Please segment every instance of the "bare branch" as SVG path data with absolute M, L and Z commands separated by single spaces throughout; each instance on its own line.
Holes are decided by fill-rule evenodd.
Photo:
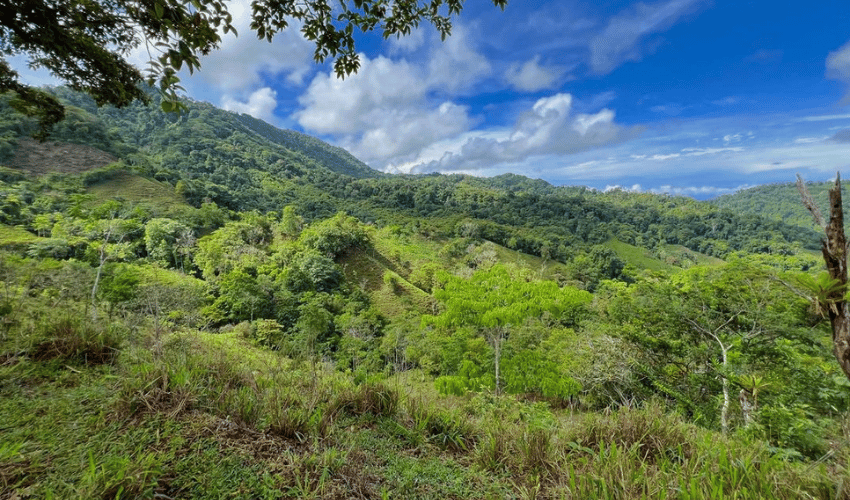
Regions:
M 796 184 L 801 196 L 803 205 L 807 208 L 812 215 L 816 224 L 822 229 L 826 229 L 826 224 L 822 214 L 809 193 L 801 176 L 798 173 Z

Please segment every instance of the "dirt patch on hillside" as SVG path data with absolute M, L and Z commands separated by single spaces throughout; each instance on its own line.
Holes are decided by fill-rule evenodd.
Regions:
M 117 161 L 116 157 L 101 150 L 88 146 L 51 141 L 39 142 L 29 138 L 18 138 L 18 146 L 12 158 L 7 161 L 7 166 L 24 171 L 31 174 L 40 175 L 51 173 L 78 173 L 102 167 Z

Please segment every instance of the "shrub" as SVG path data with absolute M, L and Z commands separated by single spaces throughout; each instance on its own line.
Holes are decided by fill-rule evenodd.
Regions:
M 776 406 L 763 406 L 758 413 L 758 423 L 750 432 L 766 439 L 782 455 L 789 458 L 799 458 L 806 457 L 812 459 L 818 459 L 827 452 L 827 442 L 823 437 L 826 433 L 809 412 L 808 406 L 802 405 L 790 407 L 781 404 Z
M 246 332 L 248 337 L 260 345 L 276 349 L 280 347 L 284 339 L 284 333 L 280 324 L 276 321 L 272 319 L 259 319 L 251 323 L 251 328 Z

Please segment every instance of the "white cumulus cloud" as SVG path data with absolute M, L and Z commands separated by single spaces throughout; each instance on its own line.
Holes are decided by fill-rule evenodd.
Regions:
M 331 73 L 317 75 L 299 101 L 303 108 L 294 115 L 298 123 L 309 132 L 337 136 L 341 144 L 362 160 L 379 164 L 389 158 L 411 154 L 436 141 L 465 132 L 473 124 L 466 107 L 447 101 L 432 104 L 428 99 L 429 87 L 427 78 L 420 67 L 402 60 L 396 61 L 383 57 L 372 60 L 361 55 L 361 68 L 357 73 L 342 81 Z
M 457 137 L 469 131 L 476 123 L 467 106 L 455 103 L 453 98 L 467 94 L 492 73 L 490 62 L 478 51 L 471 29 L 456 23 L 451 37 L 442 43 L 436 33 L 431 33 L 424 42 L 414 39 L 409 46 L 399 41 L 393 43 L 397 53 L 415 51 L 425 62 L 410 62 L 405 58 L 394 59 L 383 56 L 371 58 L 361 54 L 361 66 L 357 73 L 341 81 L 331 72 L 317 74 L 299 99 L 300 108 L 292 117 L 309 133 L 332 136 L 337 143 L 376 168 L 385 168 L 389 162 L 404 162 L 415 158 L 422 150 L 442 141 Z
M 614 121 L 614 111 L 604 109 L 594 114 L 572 114 L 572 95 L 559 93 L 548 97 L 542 98 L 535 102 L 531 109 L 521 115 L 510 130 L 468 133 L 463 141 L 456 141 L 452 144 L 446 144 L 444 149 L 433 149 L 425 151 L 414 160 L 406 163 L 392 165 L 392 170 L 406 172 L 453 171 L 473 172 L 489 168 L 494 165 L 520 162 L 534 156 L 569 154 L 623 141 L 638 135 L 639 129 L 619 127 Z
M 208 83 L 224 90 L 242 90 L 254 88 L 262 82 L 262 75 L 285 73 L 288 81 L 299 84 L 313 65 L 312 55 L 313 45 L 302 37 L 299 24 L 294 22 L 286 29 L 276 35 L 271 43 L 256 38 L 250 28 L 252 13 L 249 0 L 238 0 L 229 4 L 228 8 L 233 15 L 233 23 L 240 35 L 236 37 L 225 35 L 222 40 L 221 48 L 204 57 L 199 76 Z
M 222 108 L 229 111 L 248 114 L 256 118 L 270 122 L 274 122 L 274 117 L 273 112 L 277 105 L 276 97 L 277 93 L 269 87 L 263 87 L 250 95 L 247 101 L 243 102 L 226 96 L 222 102 Z
M 431 55 L 428 64 L 427 83 L 430 88 L 441 89 L 451 92 L 463 92 L 468 90 L 478 81 L 489 74 L 492 70 L 489 62 L 485 56 L 477 51 L 469 29 L 462 25 L 456 23 L 453 27 L 451 36 L 441 43 L 434 41 L 436 46 Z

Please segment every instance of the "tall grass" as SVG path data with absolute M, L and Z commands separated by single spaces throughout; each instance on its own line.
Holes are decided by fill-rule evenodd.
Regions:
M 47 319 L 40 327 L 40 331 L 37 335 L 43 338 L 32 347 L 30 356 L 37 361 L 44 361 L 54 359 L 91 365 L 111 363 L 119 351 L 122 341 L 122 330 L 112 325 L 102 326 L 89 323 L 83 320 L 78 316 L 66 315 L 55 319 Z
M 166 336 L 159 354 L 146 348 L 145 340 L 111 342 L 114 366 L 92 367 L 87 348 L 63 349 L 60 364 L 55 356 L 27 359 L 2 371 L 26 377 L 26 362 L 60 371 L 71 359 L 83 382 L 71 392 L 57 377 L 0 386 L 0 422 L 15 422 L 8 435 L 0 434 L 0 486 L 13 492 L 32 491 L 36 498 L 103 498 L 349 498 L 415 498 L 700 499 L 739 498 L 850 498 L 845 485 L 850 448 L 836 439 L 832 454 L 819 462 L 788 462 L 773 454 L 764 443 L 746 436 L 727 437 L 691 424 L 653 404 L 594 413 L 554 410 L 542 402 L 528 402 L 491 394 L 445 397 L 436 394 L 430 381 L 400 376 L 393 383 L 373 381 L 357 385 L 352 378 L 319 365 L 314 378 L 312 367 L 281 358 L 278 353 L 256 349 L 237 335 L 179 332 Z M 30 352 L 52 339 L 86 337 L 86 326 L 75 322 L 45 322 Z M 38 385 L 49 402 L 33 401 L 27 392 Z

